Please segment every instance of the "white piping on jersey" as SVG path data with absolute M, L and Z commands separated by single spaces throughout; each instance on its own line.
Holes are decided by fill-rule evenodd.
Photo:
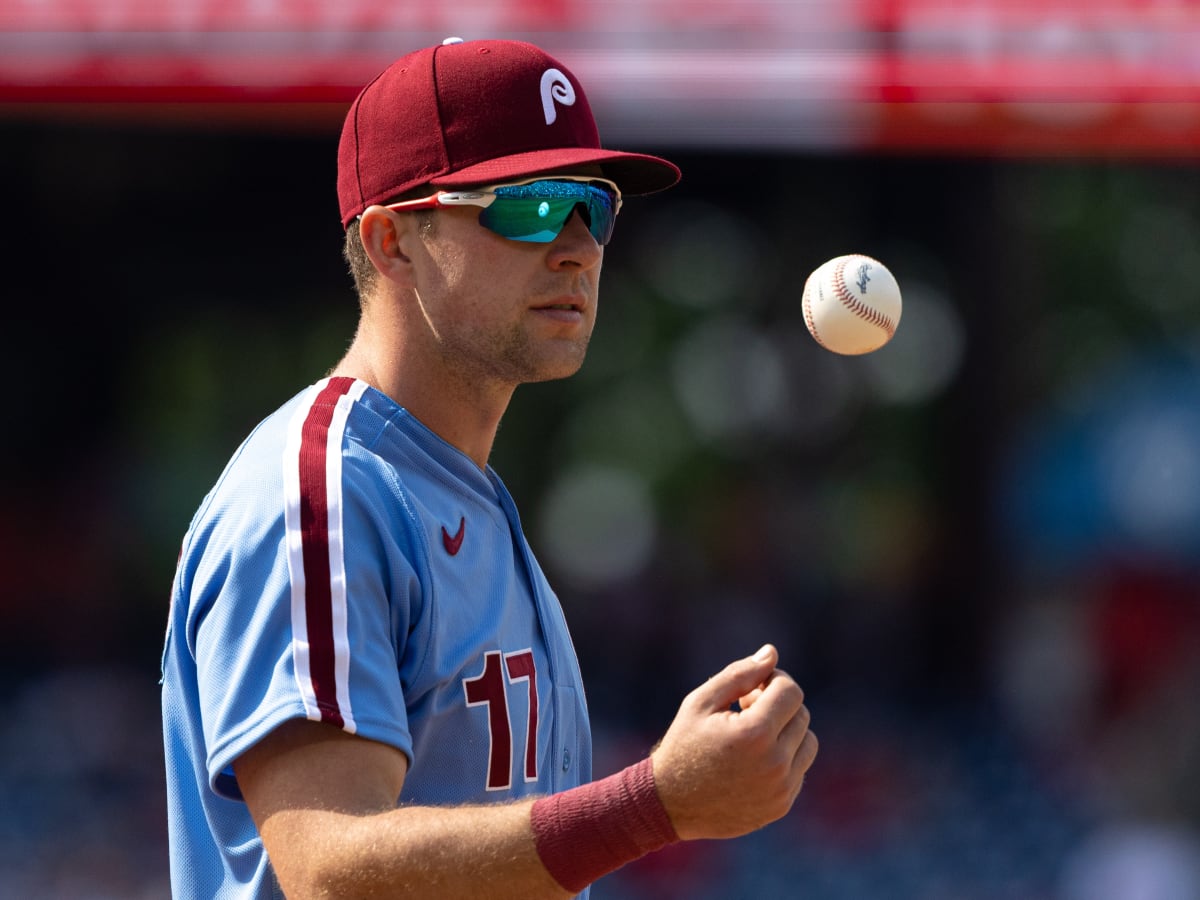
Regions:
M 342 474 L 342 444 L 349 412 L 369 385 L 357 380 L 337 400 L 328 429 L 324 451 L 328 558 L 330 579 L 329 590 L 337 711 L 347 732 L 355 734 L 356 728 L 349 692 L 350 650 L 344 548 Z M 307 718 L 317 721 L 327 718 L 318 704 L 312 670 L 312 646 L 308 632 L 307 604 L 310 598 L 304 563 L 304 538 L 301 523 L 302 490 L 301 481 L 301 453 L 304 427 L 316 400 L 332 379 L 327 378 L 310 387 L 289 423 L 283 456 L 286 549 L 291 591 L 294 673 Z

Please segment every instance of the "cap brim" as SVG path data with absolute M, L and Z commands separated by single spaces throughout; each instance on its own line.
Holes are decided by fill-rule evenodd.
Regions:
M 615 182 L 623 195 L 639 195 L 652 193 L 670 188 L 678 182 L 681 174 L 679 168 L 667 160 L 650 155 L 592 148 L 564 148 L 535 151 L 492 159 L 430 179 L 429 184 L 436 187 L 471 187 L 594 165 L 600 166 L 603 176 Z

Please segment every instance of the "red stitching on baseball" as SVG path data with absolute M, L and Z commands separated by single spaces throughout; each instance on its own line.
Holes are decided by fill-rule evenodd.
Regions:
M 810 332 L 820 345 L 826 346 L 819 334 L 813 313 L 813 304 L 809 297 L 809 290 L 815 287 L 816 291 L 820 294 L 821 290 L 820 282 L 815 280 L 807 286 L 802 296 L 802 307 L 806 323 Z
M 844 276 L 845 269 L 853 259 L 864 259 L 878 266 L 878 262 L 867 257 L 856 256 L 844 260 L 840 266 L 836 267 L 836 276 L 834 281 L 838 298 L 846 308 L 850 310 L 853 314 L 871 324 L 884 329 L 890 339 L 895 334 L 896 324 L 890 318 L 878 310 L 864 304 L 848 289 Z

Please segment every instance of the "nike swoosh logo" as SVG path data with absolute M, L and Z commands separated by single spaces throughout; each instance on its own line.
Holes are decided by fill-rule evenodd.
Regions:
M 461 547 L 465 533 L 465 517 L 461 518 L 457 533 L 453 536 L 450 535 L 444 526 L 442 526 L 442 538 L 444 547 L 450 555 L 457 555 Z

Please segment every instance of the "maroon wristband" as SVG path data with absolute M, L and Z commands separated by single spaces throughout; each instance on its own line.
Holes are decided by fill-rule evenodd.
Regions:
M 648 758 L 607 778 L 536 800 L 531 811 L 531 822 L 538 854 L 547 870 L 562 887 L 576 894 L 609 872 L 679 839 L 656 790 L 652 761 Z

